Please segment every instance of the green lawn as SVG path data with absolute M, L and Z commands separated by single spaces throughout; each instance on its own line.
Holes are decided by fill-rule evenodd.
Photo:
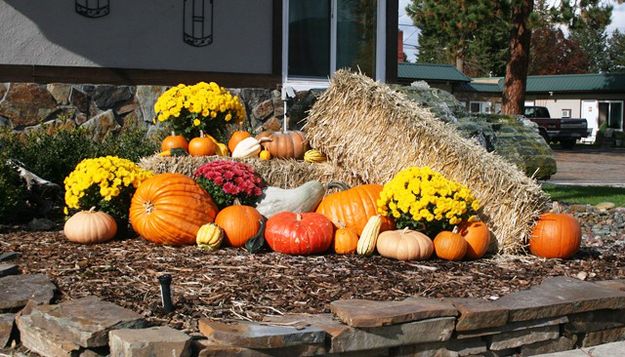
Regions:
M 565 186 L 543 183 L 542 188 L 547 194 L 551 196 L 552 200 L 574 204 L 588 204 L 595 205 L 601 202 L 613 202 L 618 206 L 625 207 L 625 188 L 620 188 L 601 186 Z

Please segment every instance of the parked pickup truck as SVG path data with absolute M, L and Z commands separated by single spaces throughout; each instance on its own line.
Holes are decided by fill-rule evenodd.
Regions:
M 524 112 L 524 116 L 538 125 L 540 134 L 544 138 L 547 143 L 554 142 L 559 142 L 562 147 L 568 149 L 572 148 L 578 139 L 586 137 L 590 134 L 588 129 L 587 120 L 583 118 L 551 118 L 547 108 L 540 106 L 525 106 Z

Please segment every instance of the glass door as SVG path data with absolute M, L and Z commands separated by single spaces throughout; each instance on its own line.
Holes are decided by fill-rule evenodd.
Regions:
M 326 77 L 330 74 L 331 10 L 331 0 L 298 0 L 289 2 L 288 11 L 288 76 L 293 77 Z
M 605 123 L 607 128 L 610 128 L 619 130 L 623 130 L 623 101 L 603 101 L 599 103 L 599 124 L 601 125 Z
M 376 56 L 377 0 L 337 0 L 336 49 L 336 69 L 347 68 L 351 69 L 355 71 L 359 69 L 365 74 L 375 79 L 376 71 Z

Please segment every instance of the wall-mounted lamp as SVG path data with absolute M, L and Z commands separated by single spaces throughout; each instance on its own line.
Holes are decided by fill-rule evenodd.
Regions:
M 93 18 L 97 18 L 105 16 L 110 13 L 110 7 L 109 0 L 75 0 L 75 11 L 79 14 L 86 17 Z
M 183 13 L 183 41 L 188 44 L 195 47 L 202 47 L 211 44 L 213 41 L 213 0 L 184 0 Z

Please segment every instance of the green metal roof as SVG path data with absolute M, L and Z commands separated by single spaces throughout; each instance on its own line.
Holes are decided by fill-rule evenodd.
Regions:
M 501 93 L 502 91 L 497 82 L 493 83 L 487 83 L 471 82 L 469 83 L 464 83 L 456 89 L 459 91 L 478 92 L 487 93 Z
M 577 74 L 555 75 L 528 76 L 526 91 L 528 93 L 561 92 L 625 92 L 625 73 L 600 73 L 598 74 Z M 463 86 L 463 89 L 470 91 L 487 92 L 494 92 L 494 84 L 500 93 L 503 89 L 504 77 L 497 77 L 495 78 L 477 78 L 468 85 Z M 496 79 L 496 85 L 491 82 Z
M 469 82 L 472 80 L 456 69 L 454 66 L 446 64 L 436 64 L 414 63 L 398 63 L 398 78 L 404 78 L 416 80 L 431 80 L 446 81 L 465 82 Z

